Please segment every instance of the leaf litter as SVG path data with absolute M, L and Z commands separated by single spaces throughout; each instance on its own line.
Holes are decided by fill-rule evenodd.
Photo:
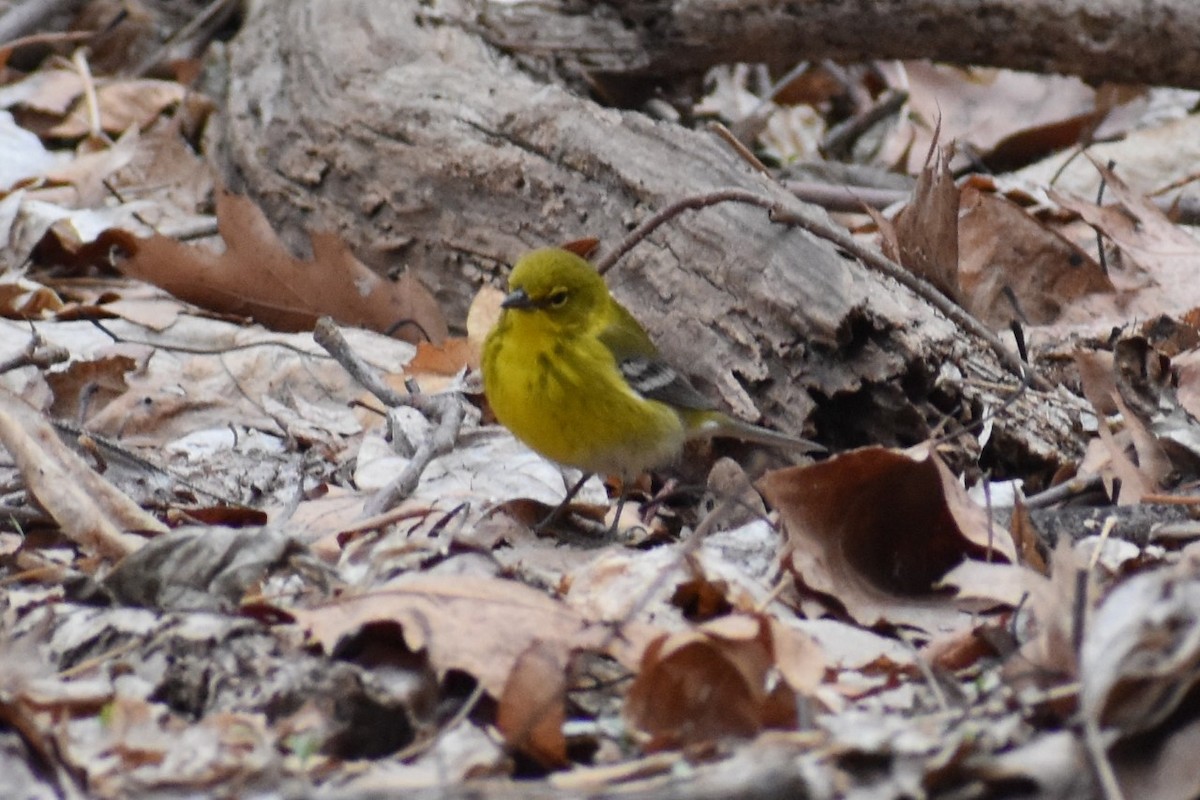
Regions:
M 739 795 L 753 778 L 823 797 L 985 795 L 1019 785 L 1059 798 L 1094 795 L 1106 768 L 1127 797 L 1194 797 L 1199 649 L 1194 528 L 1128 542 L 1120 509 L 1189 502 L 1197 465 L 1197 300 L 1187 289 L 1196 240 L 1146 195 L 1144 165 L 1135 189 L 1110 167 L 1091 165 L 1109 198 L 1001 179 L 954 180 L 952 151 L 936 152 L 937 129 L 996 162 L 1050 150 L 1138 103 L 1134 96 L 1116 102 L 1074 82 L 905 64 L 914 114 L 886 134 L 880 164 L 936 155 L 902 212 L 875 217 L 888 248 L 991 326 L 1021 325 L 1092 407 L 1089 449 L 1072 460 L 1077 480 L 1095 479 L 1112 507 L 1100 530 L 1048 537 L 1043 513 L 971 499 L 963 483 L 989 481 L 952 446 L 862 447 L 750 481 L 735 467 L 719 463 L 698 508 L 649 501 L 630 512 L 648 535 L 619 541 L 539 535 L 526 526 L 561 498 L 572 479 L 491 426 L 468 374 L 499 301 L 495 290 L 481 292 L 459 339 L 414 275 L 387 281 L 364 267 L 337 237 L 314 230 L 311 260 L 289 254 L 253 202 L 216 189 L 191 139 L 213 105 L 180 82 L 163 78 L 102 81 L 93 118 L 81 71 L 49 65 L 0 87 L 5 129 L 22 148 L 21 172 L 3 173 L 0 217 L 6 273 L 0 297 L 0 441 L 9 455 L 0 557 L 4 562 L 0 702 L 3 771 L 22 795 L 43 796 L 48 785 L 101 797 L 218 793 L 395 792 L 489 777 L 538 776 L 562 790 L 671 789 L 692 778 Z M 323 314 L 341 320 L 355 352 L 399 385 L 476 400 L 454 447 L 425 465 L 418 487 L 395 509 L 364 519 L 370 495 L 410 461 L 429 426 L 413 407 L 393 424 L 307 333 Z M 751 68 L 721 72 L 704 111 L 732 116 L 776 158 L 815 153 L 838 82 L 813 72 L 759 94 L 748 90 Z M 598 479 L 573 510 L 608 505 Z M 208 234 L 206 245 L 186 244 L 151 227 Z M 113 39 L 96 63 L 127 56 Z M 1069 108 L 1045 100 L 1069 90 Z

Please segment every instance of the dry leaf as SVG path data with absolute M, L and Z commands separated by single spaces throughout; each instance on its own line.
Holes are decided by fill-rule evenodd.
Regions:
M 466 324 L 468 339 L 477 355 L 482 352 L 483 344 L 488 334 L 498 321 L 502 310 L 501 303 L 505 296 L 503 292 L 493 287 L 486 286 L 481 288 L 474 298 L 468 310 Z
M 183 100 L 188 90 L 179 83 L 150 79 L 139 79 L 110 83 L 100 86 L 95 93 L 100 115 L 100 128 L 107 133 L 120 133 L 132 127 L 146 128 L 166 109 L 177 104 Z M 57 138 L 73 139 L 87 135 L 91 130 L 90 112 L 85 102 L 80 100 L 65 120 L 47 131 L 48 135 Z
M 891 69 L 902 68 L 905 74 L 898 80 L 909 90 L 911 111 L 897 128 L 880 159 L 882 163 L 896 163 L 902 151 L 907 151 L 907 172 L 917 172 L 934 136 L 935 120 L 943 141 L 957 141 L 983 156 L 1020 133 L 1075 122 L 1079 131 L 1093 123 L 1097 108 L 1094 89 L 1077 78 L 977 67 L 968 68 L 923 62 L 909 61 Z M 1063 137 L 1060 131 L 1041 140 L 1042 151 L 1047 152 L 1063 148 Z M 1027 153 L 1033 148 L 1028 140 L 1024 145 Z M 968 163 L 964 156 L 959 162 Z
M 112 355 L 90 360 L 73 360 L 63 370 L 47 373 L 46 379 L 54 393 L 54 403 L 49 412 L 56 418 L 71 421 L 80 426 L 110 402 L 127 391 L 126 374 L 135 369 L 137 362 L 127 355 Z
M 1026 324 L 1043 325 L 1055 322 L 1064 309 L 1084 296 L 1115 293 L 1113 283 L 1090 255 L 1028 214 L 1013 202 L 1001 196 L 966 186 L 962 192 L 962 214 L 958 221 L 959 241 L 961 257 L 959 278 L 965 308 L 991 326 L 999 329 L 1015 319 Z M 1014 309 L 1010 294 L 1017 304 Z
M 119 230 L 109 230 L 103 237 L 105 244 L 118 247 L 128 255 L 116 264 L 121 273 L 155 284 L 183 300 L 220 312 L 249 316 L 267 326 L 286 331 L 311 330 L 318 317 L 328 314 L 341 323 L 389 333 L 406 340 L 441 342 L 447 335 L 446 323 L 434 299 L 409 272 L 393 283 L 381 278 L 356 259 L 338 236 L 326 233 L 312 234 L 313 261 L 301 261 L 288 253 L 257 206 L 245 198 L 222 191 L 217 202 L 218 225 L 228 249 L 218 256 L 159 235 L 141 240 Z
M 1107 352 L 1078 350 L 1075 354 L 1075 362 L 1079 370 L 1084 395 L 1092 405 L 1100 419 L 1098 433 L 1108 459 L 1107 465 L 1100 468 L 1111 498 L 1114 478 L 1120 478 L 1121 486 L 1118 502 L 1122 505 L 1137 504 L 1145 496 L 1157 491 L 1170 470 L 1169 460 L 1156 441 L 1137 416 L 1129 411 L 1117 388 L 1113 355 Z M 1122 419 L 1128 436 L 1117 436 L 1110 430 L 1105 418 L 1115 412 L 1123 410 Z M 1131 439 L 1139 460 L 1135 463 L 1126 450 Z
M 781 515 L 792 549 L 789 565 L 805 586 L 836 599 L 857 622 L 870 627 L 881 622 L 913 625 L 931 632 L 962 622 L 952 597 L 935 589 L 940 579 L 967 556 L 983 557 L 990 548 L 996 560 L 1016 560 L 1010 535 L 973 502 L 938 457 L 921 448 L 906 452 L 870 447 L 837 455 L 821 463 L 771 472 L 757 486 Z
M 1163 314 L 1182 314 L 1200 305 L 1200 282 L 1194 280 L 1195 265 L 1200 258 L 1200 243 L 1172 221 L 1149 199 L 1133 190 L 1111 170 L 1095 164 L 1105 180 L 1106 192 L 1118 200 L 1119 206 L 1098 206 L 1090 202 L 1051 191 L 1050 196 L 1063 207 L 1075 212 L 1117 246 L 1122 257 L 1121 269 L 1110 269 L 1110 275 L 1118 290 L 1117 295 L 1092 298 L 1071 308 L 1064 316 L 1064 322 L 1098 327 L 1124 324 L 1130 318 L 1154 318 Z
M 328 653 L 335 652 L 338 643 L 360 632 L 367 624 L 390 623 L 400 627 L 406 645 L 414 652 L 424 652 L 440 677 L 451 669 L 458 669 L 476 678 L 491 696 L 501 698 L 512 672 L 524 653 L 536 642 L 565 663 L 568 651 L 600 637 L 589 634 L 585 620 L 567 605 L 515 581 L 465 575 L 411 574 L 389 583 L 385 587 L 309 609 L 294 608 L 285 610 Z
M 764 616 L 736 615 L 718 618 L 692 631 L 660 637 L 647 648 L 639 671 L 627 694 L 624 714 L 630 725 L 649 736 L 648 750 L 716 741 L 728 737 L 749 737 L 768 727 L 790 728 L 796 724 L 796 692 L 789 684 L 770 680 L 777 653 L 771 622 Z M 791 642 L 781 648 L 792 658 L 795 651 Z M 781 636 L 791 637 L 796 633 L 780 631 Z
M 889 254 L 912 273 L 930 282 L 948 297 L 960 302 L 958 222 L 959 208 L 959 192 L 948 165 L 953 155 L 953 146 L 937 148 L 932 154 L 932 162 L 925 165 L 919 176 L 910 201 L 895 218 L 893 228 L 896 252 Z
M 39 414 L 17 397 L 0 387 L 0 441 L 16 463 L 29 495 L 58 522 L 66 536 L 78 545 L 83 552 L 115 560 L 135 552 L 146 540 L 129 532 L 165 533 L 167 529 L 91 468 L 77 455 L 65 446 L 52 427 Z
M 1037 686 L 1054 685 L 1074 678 L 1077 674 L 1077 661 L 1073 642 L 1076 610 L 1079 603 L 1087 603 L 1086 598 L 1077 597 L 1080 586 L 1079 574 L 1087 571 L 1086 561 L 1064 536 L 1051 554 L 1049 578 L 1029 570 L 1024 571 L 1028 596 L 1015 626 L 1020 642 L 1019 654 L 1005 663 L 1004 672 L 1006 679 L 1018 684 L 1030 682 Z
M 175 529 L 151 542 L 125 558 L 104 578 L 103 584 L 122 603 L 170 611 L 199 610 L 229 612 L 235 609 L 248 589 L 259 582 L 270 568 L 280 562 L 291 546 L 291 539 L 278 528 L 238 528 L 193 526 Z
M 1168 718 L 1200 682 L 1200 549 L 1193 544 L 1174 568 L 1164 568 L 1131 577 L 1112 590 L 1089 621 L 1081 653 L 1081 711 L 1102 728 L 1116 728 L 1125 736 L 1150 730 Z
M 518 658 L 499 699 L 496 724 L 510 746 L 529 754 L 544 768 L 558 768 L 568 764 L 566 740 L 561 729 L 566 718 L 566 666 L 561 649 L 535 641 Z

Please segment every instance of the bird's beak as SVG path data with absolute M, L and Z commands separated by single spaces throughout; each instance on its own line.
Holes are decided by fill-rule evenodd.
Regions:
M 508 294 L 501 303 L 501 307 L 507 309 L 527 309 L 532 308 L 536 305 L 523 288 L 514 291 Z

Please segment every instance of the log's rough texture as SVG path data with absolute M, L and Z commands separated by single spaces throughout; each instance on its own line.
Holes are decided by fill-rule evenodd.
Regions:
M 496 3 L 343 0 L 253 4 L 242 32 L 232 45 L 224 139 L 226 178 L 258 199 L 292 244 L 301 242 L 305 227 L 338 229 L 367 260 L 382 269 L 411 267 L 436 291 L 457 323 L 476 287 L 528 248 L 594 235 L 610 246 L 639 221 L 673 200 L 722 187 L 741 187 L 804 209 L 773 182 L 748 168 L 715 138 L 636 113 L 606 109 L 524 69 L 468 28 L 436 20 L 472 18 Z M 804 232 L 772 224 L 761 209 L 727 204 L 678 217 L 632 251 L 606 276 L 615 293 L 646 325 L 667 355 L 737 415 L 796 433 L 816 433 L 836 447 L 871 442 L 908 443 L 926 435 L 942 410 L 995 403 L 990 381 L 1013 383 L 990 354 L 908 292 Z M 1018 444 L 1015 455 L 1051 467 L 1077 447 L 1071 428 L 1077 409 L 1064 392 L 1057 406 L 1033 398 L 1001 427 Z
M 578 64 L 583 70 L 614 75 L 669 75 L 699 71 L 718 63 L 763 62 L 786 69 L 801 61 L 827 58 L 854 61 L 894 58 L 924 58 L 953 63 L 1074 74 L 1093 82 L 1107 81 L 1200 88 L 1200 3 L 1190 0 L 837 0 L 609 0 L 600 3 L 573 0 L 507 0 L 483 5 L 479 13 L 455 20 L 501 47 L 515 51 L 553 56 Z

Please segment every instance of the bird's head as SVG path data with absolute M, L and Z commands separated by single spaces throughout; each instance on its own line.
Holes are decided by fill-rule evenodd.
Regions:
M 603 279 L 587 261 L 571 252 L 556 248 L 546 248 L 529 252 L 517 261 L 509 279 L 509 292 L 501 306 L 513 315 L 528 316 L 558 330 L 572 330 L 586 327 L 607 300 L 607 289 Z

